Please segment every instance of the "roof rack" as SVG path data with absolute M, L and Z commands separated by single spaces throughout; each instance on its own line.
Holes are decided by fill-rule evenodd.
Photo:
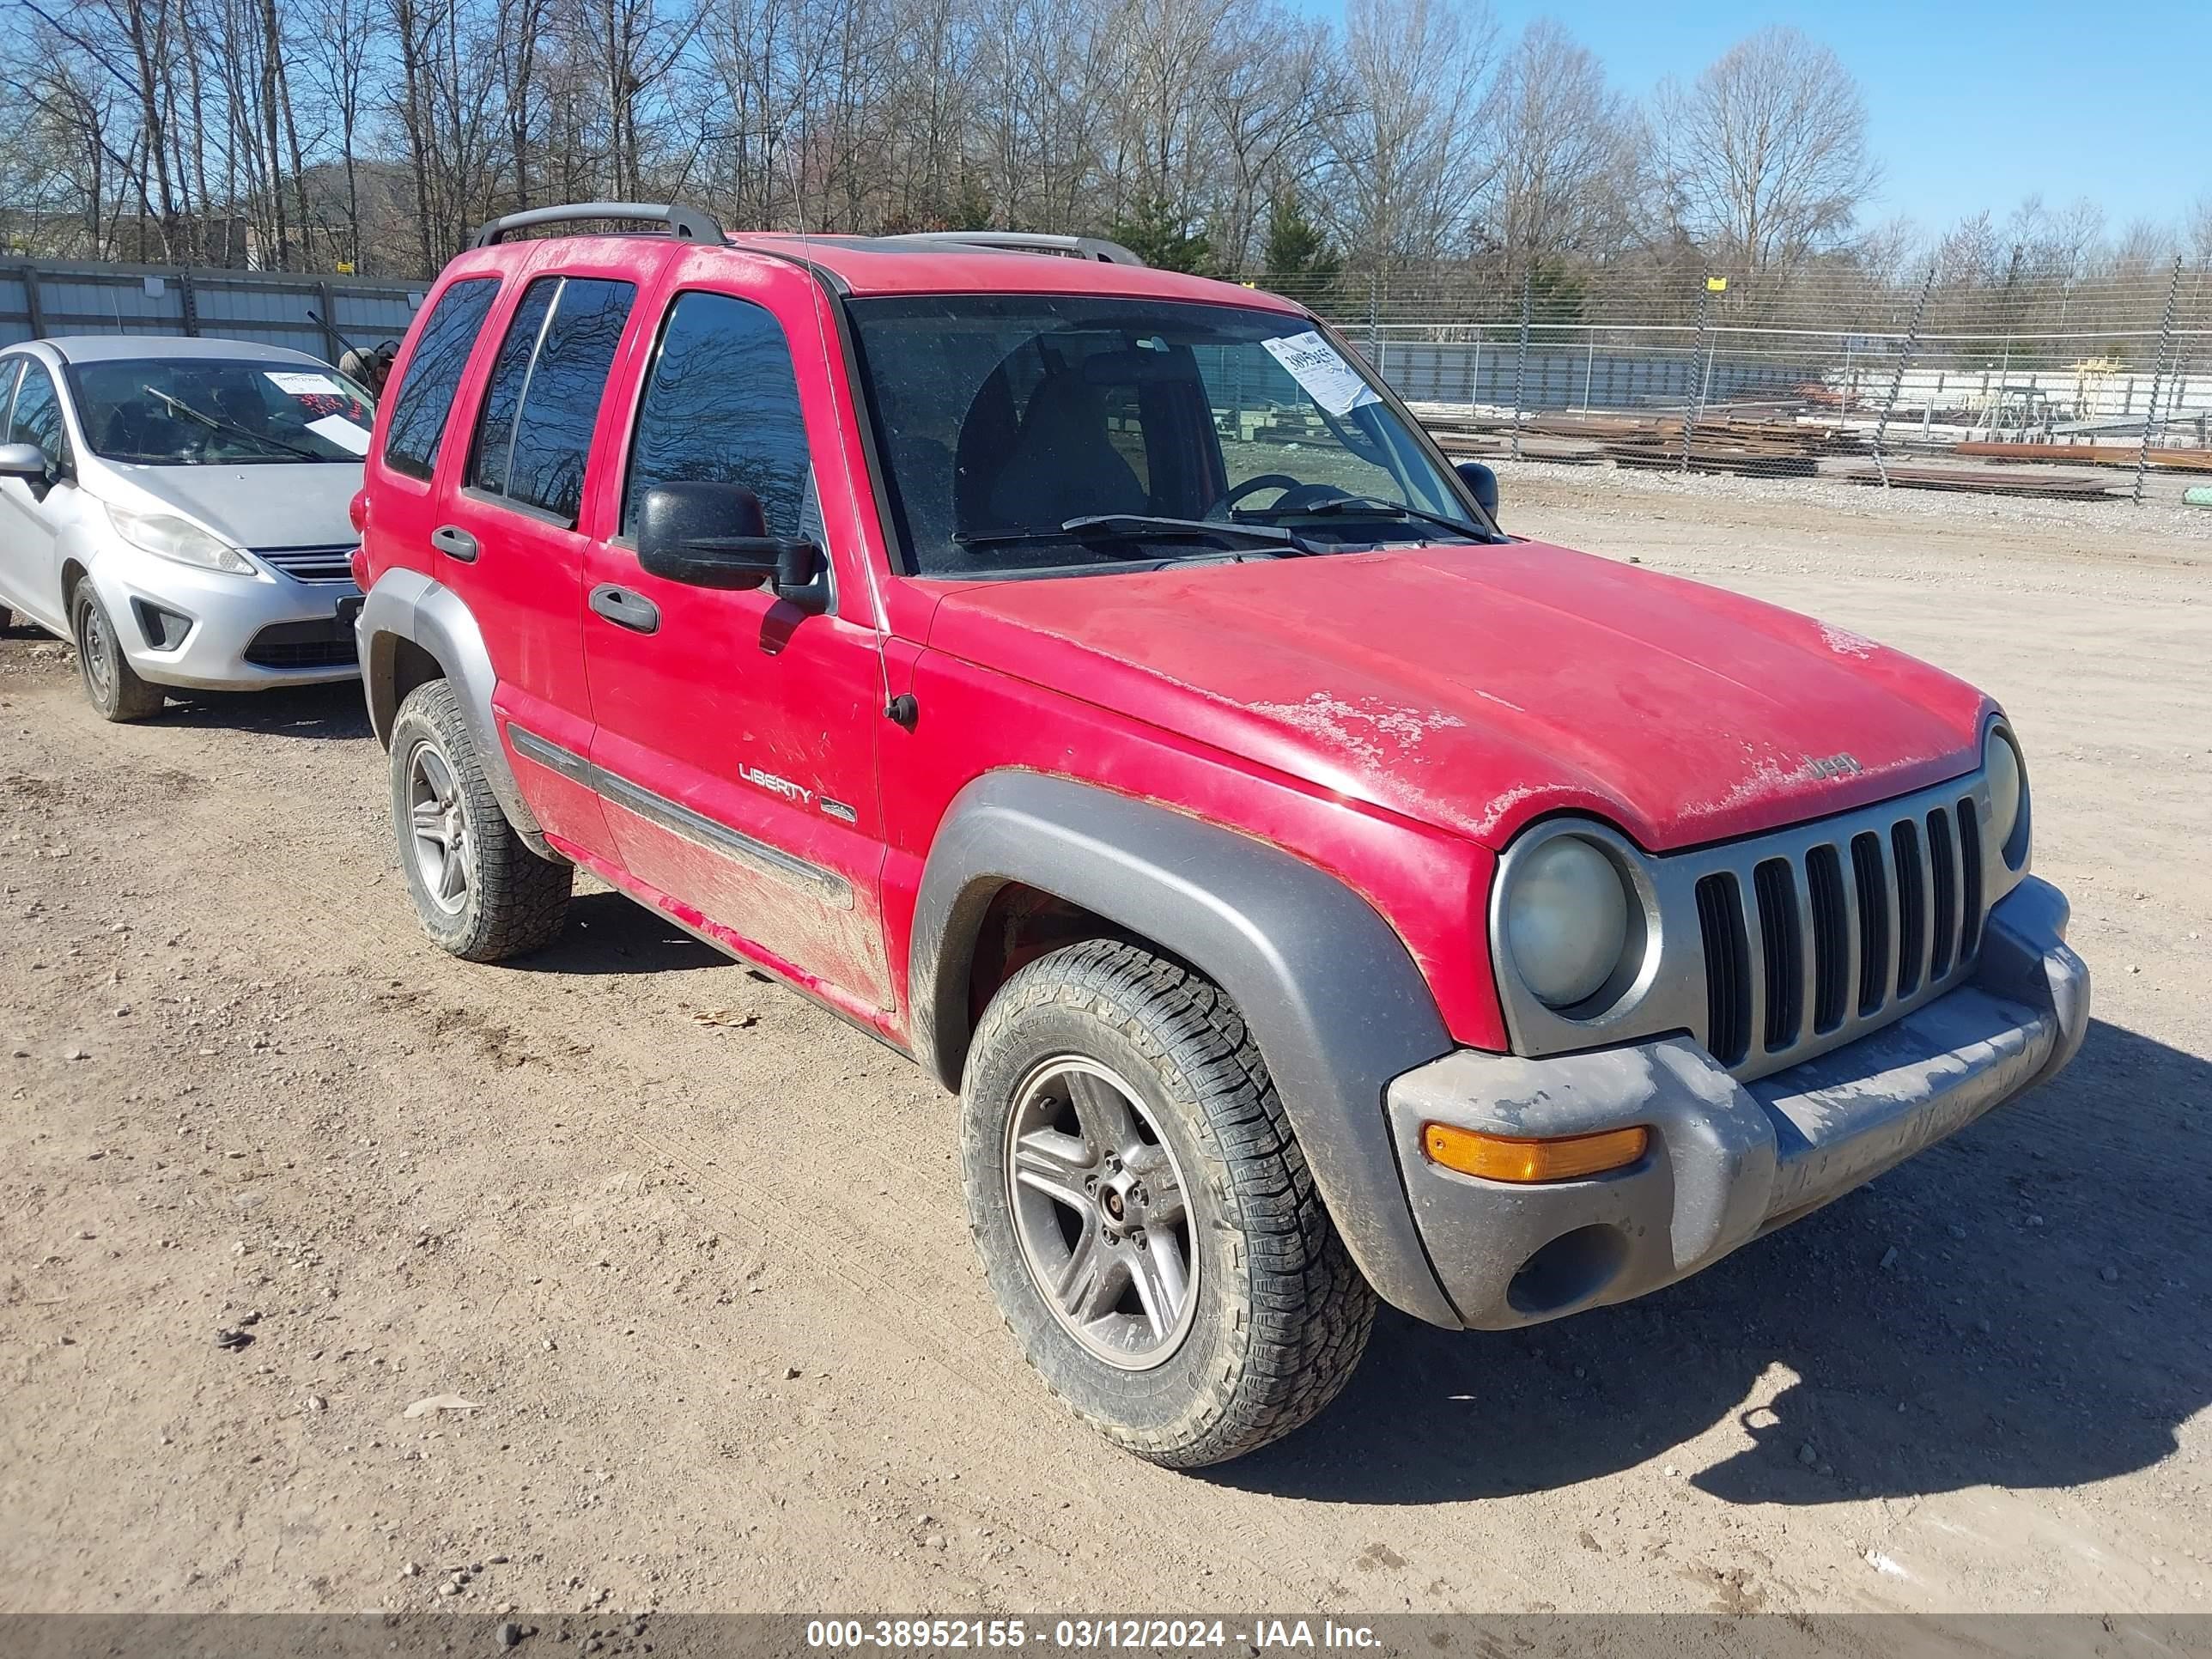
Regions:
M 1018 231 L 949 231 L 901 234 L 872 239 L 880 244 L 919 246 L 952 245 L 998 251 L 1041 253 L 1123 265 L 1143 266 L 1146 262 L 1132 250 L 1118 243 L 1099 237 Z
M 720 245 L 726 240 L 721 226 L 709 215 L 684 204 L 597 202 L 550 206 L 508 214 L 486 222 L 477 232 L 469 246 L 477 249 L 495 245 L 512 233 L 553 224 L 606 221 L 657 224 L 678 240 Z

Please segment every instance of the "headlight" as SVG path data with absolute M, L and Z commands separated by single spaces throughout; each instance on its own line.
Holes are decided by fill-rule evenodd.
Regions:
M 240 550 L 180 517 L 165 514 L 141 514 L 108 503 L 106 512 L 116 531 L 130 544 L 149 553 L 184 564 L 239 574 L 253 575 L 256 568 Z
M 2008 733 L 1992 728 L 1985 743 L 1984 771 L 1990 791 L 1992 834 L 2009 865 L 2018 867 L 2025 848 L 2016 844 L 2021 825 L 2026 793 L 2023 769 L 2019 754 Z
M 1629 945 L 1631 896 L 1613 861 L 1590 842 L 1572 835 L 1559 835 L 1534 850 L 1515 872 L 1505 905 L 1506 944 L 1522 982 L 1541 1002 L 1554 1009 L 1570 1008 L 1595 994 L 1618 969 Z

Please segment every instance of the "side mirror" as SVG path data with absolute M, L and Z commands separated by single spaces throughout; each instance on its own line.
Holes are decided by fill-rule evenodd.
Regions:
M 13 477 L 35 486 L 42 486 L 52 481 L 54 471 L 46 453 L 39 446 L 25 442 L 0 443 L 0 477 Z
M 1499 492 L 1498 477 L 1492 467 L 1480 462 L 1468 460 L 1456 463 L 1455 470 L 1480 507 L 1494 523 L 1498 520 Z
M 803 602 L 818 580 L 823 566 L 821 550 L 811 542 L 776 538 L 768 532 L 763 509 L 756 494 L 740 484 L 720 482 L 671 483 L 648 489 L 641 502 L 635 533 L 640 567 L 648 574 L 687 585 L 724 590 L 746 590 L 772 584 L 779 596 Z

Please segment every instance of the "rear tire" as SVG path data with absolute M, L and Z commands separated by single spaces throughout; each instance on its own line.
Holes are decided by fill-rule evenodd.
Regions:
M 79 580 L 70 597 L 70 633 L 77 652 L 80 678 L 89 702 L 104 720 L 118 723 L 140 720 L 161 713 L 166 702 L 162 690 L 140 678 L 125 658 L 113 622 L 106 614 L 89 579 Z
M 1020 969 L 990 1002 L 969 1052 L 963 1094 L 963 1158 L 972 1232 L 1008 1329 L 1050 1389 L 1095 1429 L 1127 1450 L 1166 1468 L 1195 1468 L 1241 1456 L 1298 1429 L 1337 1396 L 1363 1354 L 1376 1305 L 1319 1196 L 1257 1047 L 1228 996 L 1199 974 L 1132 944 L 1102 939 L 1055 951 Z
M 445 679 L 418 685 L 404 701 L 394 721 L 390 754 L 392 805 L 403 870 L 423 930 L 442 948 L 465 960 L 489 963 L 548 945 L 562 931 L 573 879 L 573 866 L 539 857 L 514 830 L 489 785 L 455 692 Z

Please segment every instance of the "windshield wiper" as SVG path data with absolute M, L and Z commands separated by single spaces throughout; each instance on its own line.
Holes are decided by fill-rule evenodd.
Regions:
M 963 547 L 981 547 L 1064 538 L 1082 541 L 1131 540 L 1134 539 L 1218 541 L 1294 555 L 1312 555 L 1324 550 L 1286 528 L 1231 522 L 1121 514 L 1101 514 L 1071 518 L 1056 527 L 1033 527 L 1006 532 L 956 536 L 953 539 Z
M 147 385 L 141 390 L 167 404 L 173 412 L 191 418 L 214 430 L 229 434 L 283 451 L 301 459 L 319 463 L 329 459 L 266 434 L 210 414 L 170 394 Z
M 1491 534 L 1479 526 L 1400 503 L 1367 496 L 1346 495 L 1292 509 L 1285 516 L 1337 516 L 1357 513 L 1413 519 L 1449 530 L 1486 544 L 1494 539 Z

